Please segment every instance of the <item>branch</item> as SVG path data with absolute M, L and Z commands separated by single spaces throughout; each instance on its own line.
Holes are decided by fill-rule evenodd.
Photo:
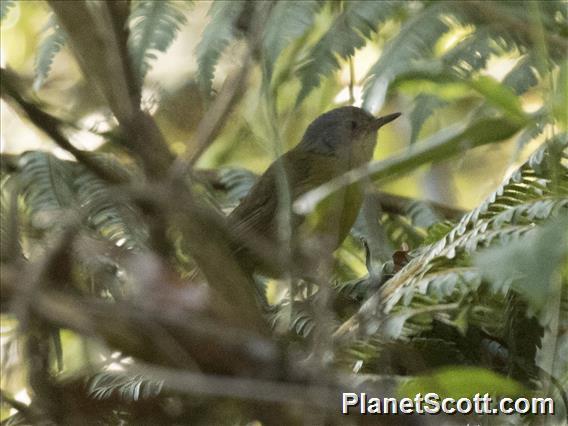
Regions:
M 131 92 L 125 65 L 125 58 L 120 55 L 124 52 L 120 49 L 115 35 L 113 22 L 109 22 L 109 13 L 105 2 L 95 2 L 92 9 L 85 0 L 76 0 L 72 2 L 61 0 L 49 0 L 48 2 L 57 17 L 58 22 L 68 35 L 71 47 L 86 79 L 92 82 L 97 89 L 103 94 L 119 122 L 130 121 L 140 106 L 136 102 L 136 93 Z
M 140 158 L 147 174 L 152 178 L 163 177 L 175 159 L 154 120 L 140 109 L 139 100 L 140 88 L 136 85 L 127 54 L 126 39 L 122 30 L 119 26 L 124 16 L 122 4 L 111 6 L 106 2 L 93 2 L 91 7 L 83 0 L 68 1 L 62 0 L 49 0 L 49 4 L 57 16 L 58 21 L 69 37 L 70 44 L 86 79 L 103 94 L 111 110 L 117 119 L 124 138 L 124 144 L 132 153 Z
M 183 240 L 188 250 L 212 289 L 220 295 L 222 300 L 227 301 L 227 308 L 234 324 L 240 324 L 259 333 L 270 334 L 257 302 L 255 290 L 255 283 L 250 274 L 243 271 L 236 259 L 230 245 L 230 235 L 224 217 L 208 206 L 203 204 L 193 196 L 185 181 L 154 187 L 143 186 L 137 193 L 133 193 L 134 200 L 139 204 L 154 205 L 156 214 L 163 214 L 169 223 L 173 223 L 183 234 Z
M 166 310 L 157 302 L 140 303 L 118 302 L 112 304 L 90 298 L 80 297 L 56 289 L 36 288 L 28 308 L 33 316 L 41 319 L 41 323 L 46 326 L 69 329 L 87 337 L 99 338 L 112 348 L 143 361 L 163 366 L 193 369 L 197 365 L 202 372 L 214 374 L 243 375 L 250 377 L 279 377 L 283 372 L 283 358 L 279 344 L 266 337 L 239 327 L 226 318 L 216 318 L 202 306 L 195 307 L 183 297 L 171 297 Z M 2 274 L 1 280 L 2 298 L 9 303 L 20 298 L 28 297 L 19 280 L 21 274 Z M 59 283 L 61 287 L 72 285 L 67 281 Z
M 71 153 L 77 160 L 83 164 L 98 177 L 110 183 L 124 183 L 125 181 L 123 177 L 117 174 L 111 169 L 106 168 L 99 163 L 89 152 L 83 151 L 75 147 L 63 134 L 60 129 L 63 126 L 60 120 L 45 112 L 32 103 L 27 101 L 21 96 L 16 88 L 18 76 L 5 69 L 0 69 L 1 92 L 1 96 L 9 102 L 11 101 L 15 102 L 33 124 L 48 136 L 60 147 Z
M 408 214 L 407 209 L 411 203 L 418 201 L 426 203 L 437 213 L 444 219 L 449 220 L 459 220 L 467 211 L 436 202 L 427 200 L 419 200 L 411 198 L 379 191 L 374 192 L 367 195 L 368 196 L 374 198 L 379 204 L 383 212 L 393 214 L 404 216 Z

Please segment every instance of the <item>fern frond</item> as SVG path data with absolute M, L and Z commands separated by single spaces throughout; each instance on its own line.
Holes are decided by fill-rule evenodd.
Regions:
M 440 59 L 445 66 L 453 71 L 458 75 L 463 78 L 469 77 L 486 66 L 489 59 L 492 54 L 501 54 L 506 51 L 509 46 L 502 38 L 495 37 L 487 28 L 481 27 L 471 34 L 448 51 L 444 53 Z
M 364 91 L 364 105 L 372 111 L 380 109 L 384 101 L 388 86 L 395 77 L 406 70 L 415 61 L 421 58 L 431 57 L 434 44 L 449 28 L 448 23 L 442 19 L 442 12 L 447 13 L 448 4 L 433 3 L 403 25 L 397 36 L 388 43 L 377 62 L 370 70 Z
M 527 91 L 530 88 L 534 86 L 538 83 L 538 75 L 534 55 L 528 54 L 519 60 L 519 61 L 505 77 L 502 83 L 511 88 L 517 95 L 521 95 Z
M 412 221 L 405 215 L 401 215 L 383 212 L 378 214 L 376 219 L 374 219 L 368 223 L 368 219 L 364 213 L 360 214 L 350 232 L 350 234 L 356 241 L 360 241 L 361 238 L 368 239 L 372 264 L 377 261 L 381 264 L 390 260 L 393 252 L 405 246 L 413 248 L 421 245 L 426 234 L 425 230 L 413 225 Z
M 380 219 L 380 224 L 394 249 L 397 249 L 405 245 L 409 247 L 417 247 L 422 243 L 424 235 L 421 230 L 415 227 L 407 218 L 396 215 L 385 214 Z
M 35 78 L 33 86 L 36 91 L 40 89 L 46 79 L 47 79 L 52 67 L 53 61 L 58 52 L 62 49 L 66 42 L 67 36 L 65 32 L 57 21 L 56 15 L 52 13 L 48 21 L 45 32 L 49 33 L 43 40 L 39 46 L 35 60 Z
M 322 7 L 323 3 L 316 0 L 293 0 L 295 1 L 278 2 L 274 5 L 267 23 L 263 39 L 263 47 L 264 61 L 267 73 L 270 78 L 274 65 L 280 54 L 291 42 L 304 34 L 307 30 L 311 28 L 315 15 Z
M 225 190 L 227 202 L 236 205 L 240 200 L 246 196 L 256 181 L 258 176 L 248 170 L 240 168 L 227 168 L 219 170 L 219 179 Z
M 392 262 L 390 263 L 384 263 L 382 270 L 378 273 L 371 273 L 365 277 L 340 283 L 340 282 L 333 284 L 333 288 L 336 292 L 336 296 L 339 300 L 344 299 L 347 301 L 359 304 L 367 298 L 371 292 L 376 290 L 391 276 Z
M 309 336 L 315 327 L 315 322 L 312 304 L 312 302 L 308 300 L 290 302 L 288 299 L 275 306 L 275 313 L 272 318 L 271 324 L 274 329 L 283 334 L 291 332 L 300 337 L 305 338 Z
M 497 289 L 505 292 L 512 288 L 516 294 L 521 295 L 525 306 L 523 310 L 528 317 L 537 316 L 542 325 L 548 324 L 555 313 L 551 314 L 546 308 L 549 304 L 551 298 L 561 297 L 561 289 L 552 283 L 553 277 L 560 270 L 559 265 L 568 258 L 568 240 L 565 232 L 568 227 L 568 208 L 564 208 L 564 214 L 547 221 L 544 226 L 534 227 L 522 238 L 515 238 L 505 246 L 503 244 L 475 254 L 474 263 L 487 281 L 491 284 L 493 290 Z
M 139 248 L 143 246 L 147 236 L 147 231 L 138 212 L 129 203 L 116 197 L 106 183 L 81 166 L 73 183 L 81 208 L 86 211 L 89 225 L 101 236 L 127 249 Z M 107 167 L 112 167 L 122 173 L 128 173 L 125 169 L 114 162 L 111 166 L 107 158 Z
M 164 52 L 171 46 L 181 28 L 187 21 L 182 10 L 180 9 L 179 2 L 165 1 L 138 0 L 133 2 L 128 24 L 130 29 L 128 45 L 134 72 L 142 81 L 151 67 L 151 63 L 156 59 L 157 53 Z
M 379 30 L 379 24 L 391 18 L 400 5 L 396 2 L 384 1 L 379 2 L 359 1 L 345 2 L 345 9 L 333 22 L 328 30 L 312 49 L 308 56 L 308 60 L 298 69 L 298 75 L 302 84 L 297 100 L 297 104 L 301 103 L 306 96 L 315 88 L 319 86 L 321 79 L 339 68 L 340 64 L 339 59 L 346 59 L 354 54 L 356 49 L 363 47 L 365 43 L 373 34 Z
M 0 262 L 10 259 L 15 259 L 23 257 L 20 241 L 17 238 L 17 229 L 13 228 L 18 226 L 17 220 L 12 216 L 13 210 L 16 206 L 12 204 L 18 201 L 16 200 L 17 182 L 14 176 L 9 175 L 1 177 L 0 182 Z
M 530 49 L 538 48 L 534 45 L 534 39 L 530 31 L 526 30 L 525 25 L 533 21 L 535 12 L 539 15 L 539 19 L 548 34 L 555 34 L 565 39 L 567 26 L 567 14 L 564 2 L 555 0 L 540 3 L 533 8 L 521 1 L 516 1 L 468 4 L 467 6 L 456 11 L 456 15 L 460 20 L 469 22 L 479 27 L 486 27 L 494 33 L 494 40 L 515 44 L 523 54 Z M 551 58 L 558 59 L 566 56 L 566 44 L 562 42 L 554 42 L 558 39 L 544 37 L 544 41 Z M 503 26 L 495 26 L 495 19 L 502 19 Z
M 530 10 L 518 2 L 468 4 L 463 7 L 447 3 L 431 3 L 404 24 L 397 36 L 390 41 L 378 61 L 370 70 L 364 93 L 365 106 L 373 110 L 380 108 L 383 102 L 390 83 L 405 72 L 412 78 L 412 69 L 422 70 L 432 68 L 445 72 L 449 71 L 462 78 L 468 77 L 485 67 L 491 55 L 512 52 L 524 54 L 532 47 L 533 40 L 528 35 L 530 31 L 513 31 L 511 28 L 531 21 Z M 449 21 L 450 17 L 464 26 L 474 25 L 477 29 L 466 38 L 439 58 L 433 58 L 433 48 L 443 34 L 450 29 Z M 521 93 L 534 84 L 537 76 L 528 60 L 521 62 L 506 84 L 517 93 Z M 557 25 L 566 15 L 566 10 L 560 12 L 561 2 L 552 1 L 540 10 L 551 32 L 557 32 L 561 25 Z M 566 57 L 565 43 L 559 42 L 554 46 L 550 45 L 552 62 L 558 62 Z M 512 20 L 509 26 L 498 27 L 490 13 L 480 13 L 479 8 L 486 12 L 490 9 Z
M 195 51 L 197 57 L 198 67 L 197 81 L 205 94 L 210 97 L 212 89 L 212 83 L 217 63 L 224 50 L 235 37 L 234 30 L 234 24 L 242 12 L 246 2 L 235 1 L 231 2 L 217 1 L 212 4 L 208 14 L 210 15 L 211 19 L 203 32 L 202 37 Z
M 96 374 L 90 381 L 89 386 L 90 397 L 101 400 L 109 399 L 112 397 L 116 397 L 123 401 L 131 402 L 153 398 L 160 394 L 164 382 L 153 381 L 146 379 L 140 375 L 135 375 L 131 376 L 114 372 L 104 372 Z
M 455 224 L 454 222 L 449 221 L 445 221 L 437 223 L 428 228 L 426 239 L 425 237 L 424 242 L 427 246 L 443 238 L 454 228 Z
M 102 237 L 127 248 L 137 248 L 142 247 L 147 236 L 147 232 L 137 211 L 125 201 L 116 197 L 107 183 L 98 178 L 82 165 L 74 162 L 61 160 L 48 153 L 40 152 L 27 152 L 20 157 L 20 172 L 15 176 L 21 184 L 21 192 L 33 230 L 49 230 L 61 224 L 60 215 L 66 211 L 83 209 L 86 213 L 89 226 Z M 100 156 L 99 161 L 104 162 L 106 169 L 112 168 L 113 172 L 126 178 L 130 178 L 130 172 L 116 161 Z
M 59 159 L 48 153 L 36 151 L 23 154 L 20 160 L 20 172 L 18 176 L 22 186 L 22 196 L 29 211 L 33 227 L 41 229 L 48 229 L 58 225 L 61 213 L 73 206 L 76 199 L 73 190 L 73 164 Z
M 502 243 L 517 239 L 531 230 L 535 223 L 546 219 L 560 212 L 565 211 L 568 206 L 568 166 L 561 163 L 557 165 L 559 170 L 558 182 L 553 182 L 549 177 L 548 162 L 556 162 L 560 160 L 550 152 L 568 144 L 568 135 L 564 134 L 549 142 L 550 151 L 546 145 L 533 154 L 530 159 L 481 205 L 463 217 L 457 225 L 441 239 L 427 248 L 407 265 L 387 284 L 382 292 L 384 298 L 388 299 L 386 305 L 392 308 L 402 299 L 409 303 L 413 294 L 419 292 L 418 285 L 425 291 L 431 281 L 426 276 L 432 272 L 440 270 L 440 263 L 450 265 L 477 251 L 479 247 L 488 247 L 497 240 Z
M 431 116 L 436 109 L 446 106 L 447 102 L 434 95 L 424 94 L 419 94 L 414 101 L 414 106 L 409 116 L 412 132 L 411 130 L 410 144 L 414 144 L 418 139 L 419 133 L 427 119 Z
M 480 249 L 488 247 L 504 247 L 504 243 L 512 244 L 541 229 L 538 224 L 557 216 L 565 217 L 568 211 L 568 167 L 567 158 L 568 134 L 561 134 L 549 140 L 539 149 L 481 205 L 466 215 L 438 241 L 417 251 L 414 258 L 376 293 L 364 303 L 359 312 L 361 318 L 376 318 L 376 330 L 380 335 L 395 338 L 412 336 L 427 330 L 432 319 L 436 317 L 447 323 L 456 321 L 456 327 L 467 324 L 466 317 L 471 321 L 476 311 L 485 309 L 482 301 L 494 299 L 496 295 L 509 292 L 513 280 L 493 280 L 493 287 L 482 286 L 482 271 L 472 265 L 472 258 Z M 462 301 L 473 298 L 478 303 L 464 302 L 466 309 L 464 319 L 460 320 Z M 489 329 L 496 326 L 486 322 L 478 315 L 482 328 Z M 481 289 L 490 290 L 491 299 L 479 299 L 485 292 Z M 499 308 L 492 307 L 488 310 L 505 308 L 502 299 Z
M 406 211 L 407 216 L 411 219 L 413 226 L 423 228 L 428 228 L 441 221 L 440 217 L 431 207 L 427 202 L 421 201 L 414 201 L 407 206 Z

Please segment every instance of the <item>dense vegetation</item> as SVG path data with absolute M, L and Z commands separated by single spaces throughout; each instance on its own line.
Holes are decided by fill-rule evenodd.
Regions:
M 376 395 L 411 395 L 433 391 L 450 397 L 481 394 L 554 397 L 556 416 L 515 416 L 469 419 L 490 424 L 562 424 L 568 411 L 568 138 L 568 11 L 563 1 L 314 1 L 213 2 L 195 50 L 185 50 L 182 60 L 195 63 L 197 69 L 181 75 L 175 90 L 163 90 L 157 100 L 146 97 L 152 70 L 181 33 L 191 32 L 191 18 L 204 3 L 165 1 L 48 1 L 38 6 L 2 0 L 2 23 L 30 9 L 48 23 L 34 52 L 34 74 L 23 65 L 1 68 L 3 115 L 8 106 L 58 148 L 1 154 L 2 424 L 251 424 L 357 424 L 378 419 L 340 415 L 340 392 L 357 390 Z M 373 112 L 403 109 L 407 147 L 393 154 L 392 132 L 379 147 L 382 159 L 291 201 L 297 213 L 310 213 L 326 196 L 356 180 L 368 180 L 367 198 L 355 226 L 337 254 L 325 286 L 294 279 L 276 281 L 244 272 L 229 249 L 225 215 L 244 197 L 257 175 L 234 164 L 258 167 L 297 142 L 308 122 L 338 104 L 358 103 Z M 509 167 L 505 179 L 474 208 L 452 207 L 450 168 L 470 158 L 480 162 L 481 173 L 463 174 L 465 193 Z M 389 194 L 378 190 L 424 169 L 442 204 Z M 375 60 L 365 75 L 357 77 L 362 51 Z M 96 112 L 105 119 L 103 128 L 85 125 L 84 118 Z M 500 77 L 489 73 L 501 59 L 512 63 Z M 441 421 L 423 417 L 390 419 L 395 423 Z M 59 61 L 63 64 L 63 83 L 52 76 Z M 102 142 L 93 149 L 81 142 L 95 136 Z M 25 388 L 29 403 L 15 396 Z M 78 66 L 82 77 L 70 72 Z

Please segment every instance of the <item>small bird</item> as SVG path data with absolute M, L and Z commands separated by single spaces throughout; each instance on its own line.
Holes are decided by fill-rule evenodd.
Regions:
M 338 248 L 350 231 L 362 204 L 364 190 L 362 184 L 356 184 L 338 191 L 320 203 L 314 212 L 306 217 L 293 214 L 290 204 L 301 195 L 341 175 L 370 161 L 376 144 L 378 129 L 399 117 L 400 112 L 377 118 L 359 107 L 347 106 L 332 110 L 321 115 L 309 125 L 300 143 L 273 162 L 252 188 L 248 194 L 228 217 L 228 225 L 234 238 L 233 249 L 242 267 L 250 272 L 256 272 L 273 277 L 281 277 L 286 270 L 304 276 L 309 263 L 329 255 Z M 284 206 L 289 208 L 288 222 L 283 221 L 280 214 Z M 288 188 L 288 206 L 281 202 L 283 198 L 282 188 Z M 284 246 L 282 235 L 289 235 L 289 247 Z M 288 225 L 290 233 L 282 232 L 282 225 Z

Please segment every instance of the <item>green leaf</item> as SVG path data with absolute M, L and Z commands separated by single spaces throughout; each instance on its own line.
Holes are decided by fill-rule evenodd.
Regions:
M 559 289 L 553 283 L 553 276 L 559 269 L 568 256 L 568 208 L 565 207 L 563 217 L 558 220 L 554 220 L 542 227 L 538 228 L 516 241 L 481 252 L 474 257 L 474 262 L 488 280 L 495 283 L 511 282 L 511 287 L 523 297 L 535 313 L 541 313 L 548 305 L 548 301 L 559 296 Z
M 187 21 L 179 6 L 179 2 L 167 1 L 139 0 L 133 2 L 128 24 L 130 29 L 128 45 L 134 72 L 142 81 L 149 70 L 152 62 L 156 59 L 157 53 L 166 51 L 174 41 L 180 29 Z
M 211 95 L 213 81 L 216 66 L 219 59 L 224 50 L 235 37 L 234 30 L 234 23 L 241 14 L 245 6 L 245 2 L 237 1 L 232 2 L 218 1 L 212 4 L 208 14 L 211 16 L 211 20 L 204 30 L 202 37 L 197 47 L 195 52 L 197 56 L 198 68 L 197 80 L 201 88 L 207 96 Z
M 41 43 L 38 49 L 35 61 L 35 78 L 33 86 L 36 91 L 40 89 L 42 85 L 50 73 L 54 58 L 66 43 L 67 37 L 65 32 L 58 23 L 55 14 L 51 14 L 46 29 L 49 34 Z
M 483 95 L 486 101 L 498 107 L 507 114 L 510 119 L 522 124 L 526 124 L 528 118 L 523 110 L 518 97 L 509 88 L 490 77 L 482 76 L 477 78 L 465 80 L 468 85 L 478 92 Z
M 293 41 L 304 34 L 308 30 L 312 27 L 313 22 L 315 15 L 318 11 L 323 6 L 322 2 L 315 0 L 293 0 L 295 1 L 278 2 L 274 5 L 267 23 L 263 39 L 263 46 L 264 60 L 268 76 L 271 76 L 274 65 L 282 51 Z
M 425 9 L 406 22 L 399 31 L 398 35 L 389 41 L 377 62 L 373 66 L 369 72 L 364 92 L 364 106 L 371 111 L 379 110 L 383 104 L 389 84 L 398 74 L 406 71 L 415 60 L 431 55 L 434 44 L 449 28 L 447 23 L 442 20 L 442 11 L 447 12 L 447 3 L 432 3 Z
M 494 39 L 493 35 L 487 28 L 481 27 L 468 36 L 442 55 L 440 59 L 444 65 L 462 78 L 468 78 L 474 73 L 484 68 L 491 55 L 497 55 L 503 52 L 503 48 Z
M 521 384 L 511 379 L 486 369 L 475 367 L 449 367 L 434 371 L 430 374 L 416 377 L 401 385 L 397 392 L 400 397 L 406 397 L 413 398 L 419 393 L 423 395 L 430 393 L 436 393 L 442 398 L 451 398 L 458 399 L 463 397 L 467 398 L 471 398 L 478 394 L 482 396 L 487 393 L 491 396 L 505 396 L 512 397 L 526 395 L 529 391 Z
M 410 140 L 411 145 L 415 143 L 418 138 L 418 136 L 423 125 L 436 109 L 446 106 L 447 102 L 436 96 L 425 94 L 420 94 L 415 100 L 413 109 L 410 114 L 409 118 L 412 129 Z
M 356 49 L 363 47 L 368 39 L 379 30 L 379 24 L 390 18 L 398 8 L 397 2 L 383 1 L 379 2 L 363 1 L 351 1 L 345 3 L 345 9 L 333 22 L 328 30 L 316 44 L 308 55 L 308 59 L 298 70 L 298 75 L 301 81 L 302 85 L 296 104 L 300 104 L 311 91 L 319 85 L 322 78 L 328 76 L 340 67 L 340 59 L 346 59 L 354 54 Z

